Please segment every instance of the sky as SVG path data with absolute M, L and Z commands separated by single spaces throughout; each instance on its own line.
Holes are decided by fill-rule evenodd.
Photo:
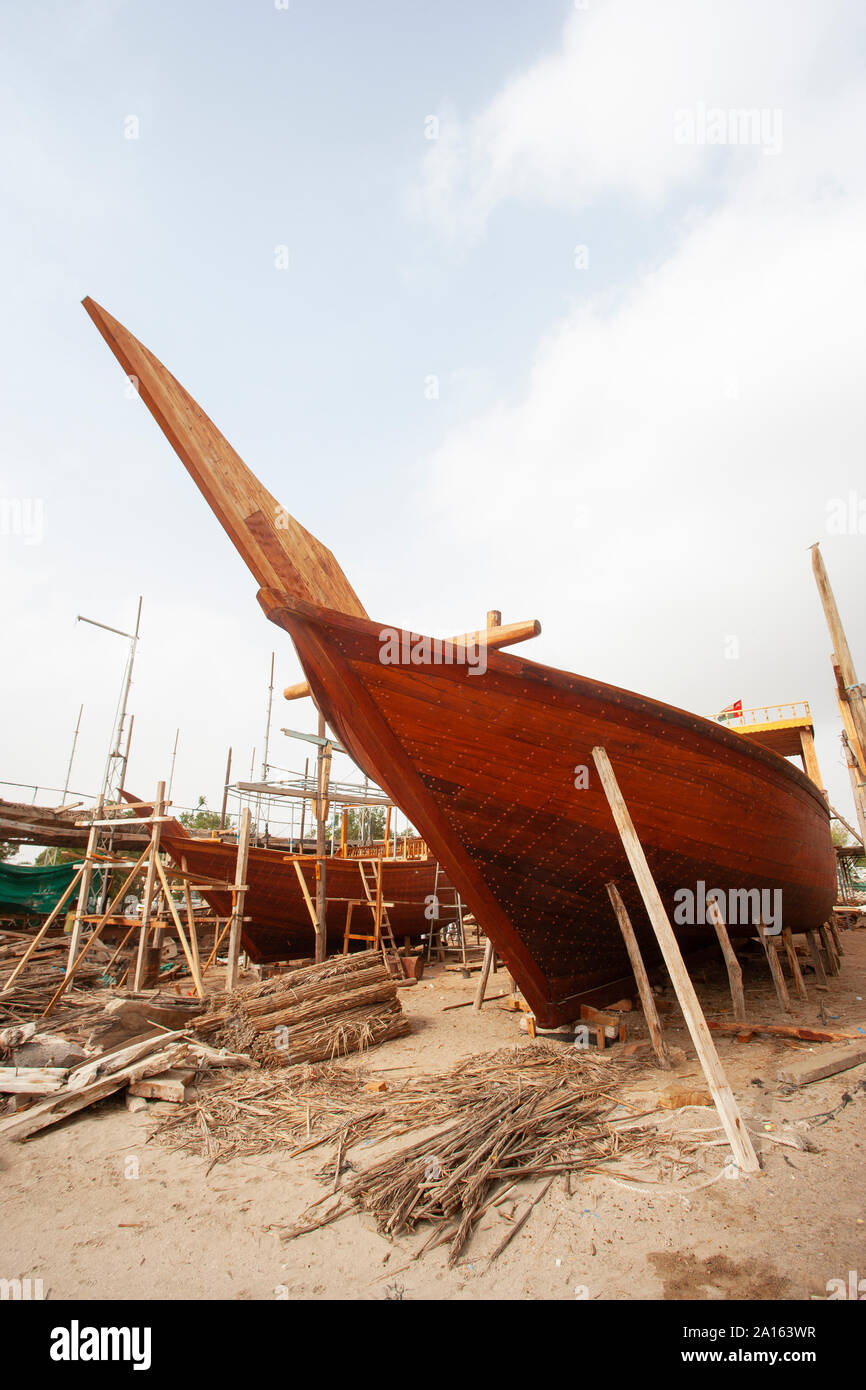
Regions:
M 271 775 L 301 770 L 309 748 L 279 730 L 316 728 L 310 701 L 286 705 L 278 690 L 302 677 L 290 640 L 261 615 L 254 582 L 79 304 L 90 294 L 141 339 L 183 383 L 277 499 L 333 550 L 372 617 L 439 636 L 475 628 L 496 607 L 507 621 L 540 618 L 543 634 L 518 653 L 711 716 L 738 698 L 747 706 L 809 700 L 821 770 L 833 804 L 854 820 L 824 626 L 807 547 L 820 541 L 856 662 L 866 666 L 864 423 L 866 11 L 847 0 L 616 0 L 331 4 L 300 0 L 47 0 L 27 6 L 0 2 L 0 607 L 3 715 L 0 796 L 59 803 L 80 705 L 85 706 L 70 786 L 78 794 L 99 791 L 127 650 L 126 640 L 75 620 L 79 614 L 127 631 L 143 596 L 141 636 L 129 706 L 135 720 L 127 785 L 143 797 L 169 774 L 177 729 L 174 806 L 219 805 L 228 747 L 238 776 L 261 770 L 271 653 L 276 652 Z

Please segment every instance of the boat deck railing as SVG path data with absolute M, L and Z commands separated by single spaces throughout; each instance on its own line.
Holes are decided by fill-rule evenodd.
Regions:
M 726 725 L 740 728 L 791 721 L 811 725 L 812 719 L 808 701 L 797 701 L 783 704 L 754 707 L 729 714 L 724 712 L 716 716 L 716 721 Z

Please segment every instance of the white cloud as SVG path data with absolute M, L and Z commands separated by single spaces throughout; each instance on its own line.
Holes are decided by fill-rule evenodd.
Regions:
M 582 14 L 569 20 L 561 54 L 511 82 L 471 124 L 440 208 L 451 229 L 478 236 L 492 207 L 508 198 L 587 201 L 616 186 L 639 198 L 661 197 L 697 168 L 707 151 L 673 151 L 659 137 L 663 113 L 696 100 L 781 103 L 786 109 L 786 144 L 781 158 L 754 156 L 720 169 L 710 199 L 703 186 L 662 263 L 636 274 L 615 303 L 600 291 L 564 317 L 539 343 L 525 387 L 454 431 L 424 464 L 427 503 L 441 537 L 454 537 L 455 600 L 467 582 L 456 555 L 467 539 L 460 518 L 472 517 L 471 562 L 509 618 L 542 616 L 546 634 L 530 655 L 708 713 L 742 695 L 746 704 L 809 697 L 817 705 L 824 773 L 840 805 L 848 802 L 822 622 L 804 548 L 821 538 L 842 593 L 862 571 L 863 537 L 829 538 L 827 507 L 862 477 L 866 288 L 861 274 L 866 182 L 858 147 L 866 99 L 845 80 L 841 59 L 835 83 L 816 82 L 806 101 L 795 83 L 845 35 L 818 33 L 818 8 L 793 7 L 794 32 L 777 30 L 782 9 L 771 3 L 738 27 L 691 59 L 699 22 L 706 26 L 709 8 L 701 3 L 661 7 L 683 22 L 659 26 L 659 9 L 622 2 L 607 5 L 584 35 Z M 614 20 L 637 13 L 646 74 L 624 65 Z M 852 640 L 866 641 L 866 615 L 848 603 Z M 724 638 L 739 636 L 741 658 L 725 659 Z M 449 565 L 442 563 L 442 587 L 447 597 Z
M 790 4 L 790 0 L 728 0 L 722 7 L 717 0 L 595 0 L 588 10 L 575 10 L 565 23 L 560 50 L 507 81 L 487 107 L 464 121 L 443 102 L 439 139 L 431 142 L 413 204 L 417 214 L 430 220 L 445 236 L 463 241 L 481 235 L 494 208 L 512 199 L 576 208 L 611 194 L 623 194 L 644 204 L 654 204 L 700 172 L 709 153 L 706 147 L 676 143 L 676 112 L 702 105 L 726 111 L 758 110 L 781 112 L 782 132 L 822 96 L 830 65 L 837 80 L 848 64 L 845 18 L 857 12 L 844 0 L 822 5 Z M 761 147 L 736 150 L 736 162 L 752 165 L 767 157 Z

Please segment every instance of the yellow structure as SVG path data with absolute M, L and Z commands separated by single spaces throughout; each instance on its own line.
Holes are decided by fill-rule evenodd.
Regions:
M 733 715 L 727 713 L 721 722 L 742 735 L 783 756 L 797 756 L 801 758 L 805 772 L 820 790 L 824 791 L 815 750 L 813 724 L 808 701 L 798 701 L 785 704 L 744 709 Z

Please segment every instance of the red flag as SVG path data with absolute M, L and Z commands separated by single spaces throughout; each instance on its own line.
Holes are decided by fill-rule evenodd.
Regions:
M 743 709 L 742 700 L 740 699 L 722 710 L 717 716 L 717 720 L 724 721 L 728 718 L 735 718 L 741 715 Z

